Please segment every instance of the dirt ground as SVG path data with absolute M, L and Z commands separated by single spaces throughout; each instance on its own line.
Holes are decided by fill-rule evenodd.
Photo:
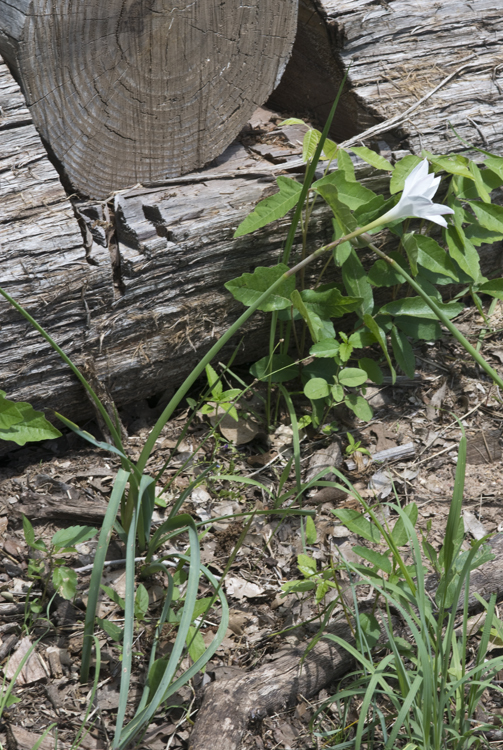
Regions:
M 442 543 L 454 480 L 460 432 L 455 416 L 462 420 L 468 439 L 468 462 L 463 510 L 467 543 L 471 537 L 503 531 L 503 474 L 501 470 L 502 394 L 447 335 L 433 344 L 416 345 L 417 377 L 368 388 L 367 395 L 374 409 L 374 420 L 367 425 L 342 414 L 333 415 L 339 430 L 328 436 L 306 433 L 301 444 L 305 477 L 324 461 L 334 461 L 367 499 L 379 493 L 383 501 L 393 500 L 392 479 L 402 506 L 414 501 L 419 507 L 418 527 L 427 531 L 429 540 L 436 548 Z M 92 540 L 79 546 L 79 555 L 66 562 L 78 571 L 78 592 L 73 604 L 57 597 L 48 622 L 35 624 L 29 614 L 29 602 L 40 596 L 38 583 L 29 592 L 28 565 L 32 553 L 24 541 L 22 513 L 32 521 L 37 535 L 47 541 L 57 529 L 82 523 L 100 528 L 118 462 L 111 454 L 95 449 L 70 433 L 55 441 L 16 450 L 0 458 L 0 666 L 39 637 L 36 653 L 22 672 L 14 692 L 20 700 L 5 711 L 0 724 L 0 743 L 9 750 L 29 750 L 50 724 L 58 726 L 58 748 L 71 748 L 88 706 L 90 687 L 78 684 L 86 596 L 94 550 Z M 231 621 L 224 641 L 203 677 L 199 675 L 158 712 L 141 745 L 152 750 L 187 747 L 205 684 L 231 670 L 254 670 L 278 650 L 300 642 L 299 630 L 290 628 L 317 614 L 312 596 L 282 595 L 281 584 L 298 576 L 297 556 L 303 549 L 298 518 L 289 518 L 280 524 L 273 514 L 255 518 L 224 583 L 231 610 Z M 219 441 L 207 440 L 202 451 L 204 460 L 217 457 L 222 472 L 251 477 L 268 486 L 276 486 L 291 451 L 291 432 L 285 416 L 273 436 L 258 433 L 250 442 L 236 447 L 224 437 Z M 307 728 L 316 706 L 331 693 L 325 689 L 312 699 L 299 696 L 297 706 L 268 717 L 250 728 L 242 743 L 244 748 L 310 748 L 318 746 Z M 303 506 L 316 509 L 317 541 L 306 550 L 322 564 L 341 555 L 352 560 L 352 546 L 362 542 L 340 525 L 331 511 L 335 507 L 356 507 L 354 497 L 326 487 L 307 492 Z M 102 630 L 96 630 L 103 653 L 98 694 L 91 715 L 92 730 L 79 743 L 86 750 L 106 749 L 112 736 L 119 689 L 120 652 Z M 268 495 L 255 486 L 233 485 L 216 477 L 193 491 L 183 509 L 202 521 L 230 513 L 268 507 Z M 160 576 L 147 581 L 152 621 L 138 623 L 130 706 L 130 717 L 144 680 L 152 633 L 166 581 Z M 202 542 L 202 560 L 216 575 L 221 574 L 243 528 L 241 521 L 215 522 Z M 153 416 L 148 404 L 137 404 L 122 413 L 130 451 L 138 454 Z M 498 371 L 503 372 L 503 307 L 500 303 L 491 321 L 493 328 L 481 341 L 481 351 Z M 159 469 L 175 445 L 187 417 L 183 411 L 165 427 L 148 468 L 152 473 Z M 191 426 L 167 472 L 172 478 L 207 435 L 210 427 L 203 418 Z M 372 453 L 393 449 L 403 457 L 383 463 L 352 461 L 344 454 L 347 430 Z M 457 324 L 475 344 L 483 321 L 470 307 Z M 165 498 L 167 503 L 191 481 L 198 466 L 194 462 L 178 474 Z M 125 571 L 119 562 L 106 568 L 106 582 L 121 595 Z M 503 715 L 503 703 L 496 694 L 488 693 L 483 709 L 492 719 Z M 104 595 L 99 613 L 119 622 L 123 612 Z M 125 553 L 116 539 L 110 547 L 109 560 L 121 560 Z M 215 620 L 203 630 L 205 641 L 211 642 Z M 39 748 L 53 750 L 54 740 L 46 737 Z M 174 634 L 167 630 L 163 648 L 167 651 Z M 160 524 L 166 511 L 158 507 L 154 521 Z

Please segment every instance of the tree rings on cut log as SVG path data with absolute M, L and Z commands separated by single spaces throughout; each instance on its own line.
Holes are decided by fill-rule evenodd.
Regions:
M 198 169 L 223 152 L 250 117 L 277 85 L 290 55 L 297 24 L 297 0 L 195 0 L 181 3 L 171 0 L 33 0 L 30 4 L 23 0 L 0 1 L 0 47 L 18 75 L 37 128 L 63 166 L 74 189 L 90 197 L 105 198 L 110 192 L 139 183 L 152 183 Z

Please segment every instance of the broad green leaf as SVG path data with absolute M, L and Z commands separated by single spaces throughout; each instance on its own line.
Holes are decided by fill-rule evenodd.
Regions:
M 374 192 L 364 187 L 360 183 L 348 179 L 345 173 L 338 170 L 313 183 L 312 189 L 322 194 L 322 190 L 328 185 L 334 186 L 337 190 L 337 196 L 339 200 L 353 210 L 369 202 L 377 196 Z
M 501 241 L 503 238 L 503 233 L 491 231 L 481 226 L 478 222 L 475 221 L 470 223 L 464 230 L 465 237 L 469 240 L 471 244 L 477 247 L 483 244 L 491 244 L 497 241 Z
M 503 278 L 499 278 L 488 281 L 480 285 L 477 289 L 479 293 L 484 293 L 494 297 L 498 299 L 503 300 Z
M 100 626 L 113 641 L 120 643 L 123 639 L 123 629 L 108 619 L 104 619 L 97 617 L 97 621 Z
M 302 592 L 314 590 L 317 586 L 316 582 L 312 580 L 292 580 L 294 581 L 289 581 L 281 585 L 282 591 L 285 593 L 298 592 Z
M 279 354 L 273 355 L 272 360 L 269 355 L 259 360 L 250 367 L 250 373 L 259 380 L 264 381 L 268 381 L 270 372 L 271 382 L 276 383 L 286 382 L 293 379 L 298 376 L 299 372 L 298 366 L 294 366 L 294 360 L 288 355 Z
M 355 298 L 360 297 L 362 301 L 357 312 L 361 317 L 371 313 L 374 305 L 372 288 L 365 271 L 355 251 L 353 250 L 342 267 L 342 275 L 344 284 L 347 292 Z
M 393 384 L 395 381 L 396 374 L 391 362 L 387 348 L 386 337 L 383 331 L 372 317 L 371 315 L 365 315 L 363 318 L 364 323 L 381 347 L 385 356 L 387 362 L 390 368 Z
M 424 235 L 415 235 L 415 241 L 418 248 L 417 263 L 432 272 L 450 277 L 450 278 L 459 283 L 459 277 L 453 264 L 448 254 L 436 241 L 429 237 Z
M 27 442 L 54 439 L 61 436 L 61 432 L 44 418 L 43 413 L 34 410 L 30 404 L 25 402 L 14 402 L 5 398 L 5 391 L 0 390 L 0 439 L 14 442 L 21 446 Z
M 397 201 L 393 198 L 389 199 L 385 201 L 383 195 L 378 195 L 367 203 L 359 207 L 353 214 L 355 219 L 360 227 L 363 227 L 372 221 L 386 213 Z
M 308 516 L 306 519 L 306 526 L 305 530 L 306 534 L 306 540 L 307 544 L 312 545 L 316 544 L 317 538 L 317 532 L 316 527 L 314 521 L 312 517 Z
M 319 378 L 313 378 L 306 383 L 304 387 L 304 393 L 309 399 L 314 400 L 323 398 L 327 397 L 330 393 L 330 389 L 329 385 L 325 379 Z
M 350 156 L 343 148 L 339 150 L 337 165 L 337 170 L 343 174 L 348 181 L 352 182 L 356 182 L 355 172 L 353 163 Z
M 104 584 L 100 584 L 100 587 L 109 597 L 117 606 L 124 610 L 125 608 L 125 602 L 123 598 L 112 588 Z
M 73 570 L 63 566 L 61 566 L 54 569 L 52 577 L 53 584 L 55 589 L 60 596 L 67 600 L 72 600 L 75 596 L 77 584 L 77 573 Z
M 348 340 L 352 344 L 355 349 L 364 348 L 371 345 L 375 344 L 377 340 L 373 333 L 368 330 L 364 328 L 360 328 L 360 329 L 352 333 Z
M 391 332 L 391 340 L 393 352 L 396 360 L 398 364 L 403 371 L 409 378 L 413 379 L 415 374 L 415 358 L 412 347 L 406 336 L 393 325 Z
M 318 183 L 314 183 L 313 188 L 325 201 L 329 205 L 333 212 L 336 225 L 340 230 L 339 235 L 334 239 L 338 239 L 353 231 L 357 228 L 357 223 L 352 213 L 346 204 L 340 200 L 338 190 L 334 184 L 328 183 L 322 183 L 319 187 L 315 187 Z
M 394 322 L 406 335 L 416 340 L 434 341 L 439 340 L 442 336 L 442 330 L 438 321 L 418 318 L 414 318 L 406 316 L 395 316 Z
M 259 202 L 253 212 L 247 216 L 244 220 L 238 227 L 234 235 L 234 239 L 240 237 L 255 231 L 267 225 L 272 222 L 282 218 L 295 206 L 301 193 L 302 187 L 296 180 L 282 176 L 278 176 L 277 181 L 279 192 Z
M 272 267 L 257 267 L 253 273 L 247 273 L 224 284 L 226 288 L 235 298 L 246 306 L 250 306 L 276 281 L 288 270 L 288 266 L 282 263 Z M 292 276 L 285 279 L 281 285 L 258 309 L 264 312 L 270 312 L 285 309 L 291 306 L 290 296 L 295 288 L 295 278 Z
M 333 141 L 327 138 L 325 141 L 323 148 L 323 155 L 327 160 L 332 161 L 337 158 L 339 152 L 339 148 L 337 144 Z
M 473 210 L 478 219 L 479 223 L 485 228 L 498 233 L 503 233 L 503 206 L 472 201 L 467 201 Z
M 322 318 L 335 318 L 342 317 L 348 313 L 356 311 L 359 308 L 363 301 L 361 297 L 353 297 L 343 296 L 337 288 L 333 288 L 324 291 L 305 289 L 300 294 L 307 308 Z
M 149 598 L 147 590 L 143 584 L 139 583 L 136 591 L 135 598 L 135 602 L 134 609 L 135 617 L 142 619 L 145 615 L 148 609 L 149 605 Z
M 356 545 L 352 548 L 355 553 L 375 566 L 379 569 L 389 574 L 391 574 L 392 569 L 391 562 L 388 556 L 374 551 L 364 547 Z
M 189 655 L 193 662 L 196 662 L 206 651 L 206 645 L 204 641 L 202 633 L 193 626 L 189 626 L 186 638 L 186 643 L 188 647 Z
M 322 358 L 331 358 L 335 357 L 338 353 L 339 349 L 339 343 L 334 339 L 324 339 L 315 344 L 311 347 L 309 352 L 311 356 Z
M 342 362 L 348 361 L 352 354 L 354 348 L 351 342 L 345 341 L 340 344 L 339 353 L 339 357 Z
M 313 575 L 317 573 L 317 567 L 316 560 L 305 554 L 299 554 L 297 558 L 297 566 L 301 573 L 307 578 L 311 577 Z
M 462 271 L 472 278 L 476 282 L 480 280 L 481 276 L 479 255 L 474 246 L 466 236 L 461 228 L 455 226 L 449 225 L 445 231 L 445 235 L 450 254 L 454 261 L 458 264 Z
M 73 526 L 65 529 L 58 530 L 53 536 L 51 541 L 56 550 L 66 547 L 73 547 L 77 544 L 82 543 L 94 537 L 97 533 L 97 529 L 89 526 Z
M 359 156 L 362 160 L 378 169 L 388 171 L 393 171 L 393 167 L 390 162 L 380 155 L 366 147 L 352 147 L 349 149 Z
M 365 639 L 364 643 L 360 643 L 360 633 L 356 633 L 357 647 L 363 653 L 368 653 L 368 650 L 374 648 L 378 642 L 381 635 L 381 628 L 377 619 L 373 613 L 360 612 L 359 618 L 360 626 Z M 412 750 L 410 747 L 406 750 Z
M 331 336 L 326 334 L 323 335 L 317 322 L 311 314 L 303 300 L 298 290 L 293 290 L 291 294 L 291 302 L 300 313 L 308 326 L 311 337 L 314 343 Z
M 416 276 L 418 273 L 417 262 L 417 258 L 419 249 L 416 240 L 416 235 L 413 233 L 407 233 L 403 235 L 402 242 L 404 248 L 406 252 L 410 267 L 412 276 Z
M 374 286 L 381 287 L 395 286 L 404 283 L 404 279 L 389 263 L 382 259 L 378 259 L 373 265 L 368 272 L 368 279 Z M 407 266 L 404 258 L 398 251 L 390 251 L 387 255 L 391 258 L 407 271 Z
M 279 123 L 279 127 L 283 126 L 294 125 L 298 124 L 299 125 L 305 125 L 306 123 L 302 120 L 298 118 L 289 118 Z
M 408 535 L 402 517 L 400 516 L 395 524 L 391 534 L 393 540 L 398 547 L 405 546 L 408 542 Z M 418 506 L 414 503 L 410 503 L 404 507 L 403 511 L 414 527 L 415 526 L 418 518 Z
M 222 384 L 218 375 L 212 366 L 208 364 L 205 369 L 209 386 L 210 386 L 212 397 L 218 400 L 223 390 Z
M 470 172 L 472 173 L 476 188 L 479 196 L 483 202 L 487 203 L 491 203 L 491 199 L 489 193 L 486 188 L 483 180 L 481 171 L 476 164 L 472 161 L 470 161 L 469 166 Z
M 365 370 L 357 368 L 343 368 L 340 372 L 338 377 L 339 381 L 343 386 L 352 387 L 357 387 L 363 384 L 367 379 L 367 373 Z
M 424 275 L 426 273 L 425 269 L 421 267 L 421 272 L 417 275 L 415 280 L 418 285 L 424 292 L 436 302 L 442 303 L 443 299 L 441 294 L 438 288 L 431 283 Z
M 349 394 L 344 400 L 345 405 L 355 413 L 357 417 L 363 421 L 370 421 L 373 416 L 373 409 L 366 400 L 366 399 L 361 396 L 354 394 Z
M 35 542 L 35 534 L 34 529 L 31 523 L 27 517 L 23 514 L 22 518 L 24 538 L 28 546 L 32 547 Z
M 336 384 L 331 387 L 331 393 L 333 400 L 337 403 L 341 402 L 344 398 L 344 390 L 342 386 L 338 384 Z
M 332 513 L 338 518 L 340 522 L 350 530 L 368 541 L 378 544 L 381 539 L 381 534 L 375 525 L 364 517 L 362 514 L 355 510 L 346 508 L 340 508 L 338 509 L 332 509 Z
M 438 320 L 436 315 L 422 298 L 418 296 L 405 298 L 393 301 L 385 305 L 379 310 L 379 314 L 400 315 L 419 317 L 432 320 Z M 436 303 L 443 313 L 450 319 L 460 314 L 464 309 L 463 304 L 451 302 L 442 304 Z
M 405 179 L 410 173 L 422 160 L 420 157 L 413 155 L 408 155 L 396 163 L 393 172 L 390 183 L 390 193 L 393 195 L 403 190 Z
M 320 131 L 314 129 L 310 129 L 304 134 L 303 145 L 302 160 L 307 162 L 312 159 L 314 155 L 319 142 L 321 137 Z
M 469 168 L 470 161 L 468 158 L 458 154 L 445 156 L 438 156 L 434 155 L 428 151 L 424 150 L 421 154 L 427 158 L 436 172 L 441 171 L 445 171 L 451 174 L 471 179 L 473 179 L 473 176 Z
M 378 385 L 382 384 L 383 380 L 383 373 L 381 369 L 378 365 L 373 359 L 367 358 L 361 358 L 358 362 L 359 367 L 364 370 L 367 374 L 368 378 Z
M 330 582 L 326 581 L 322 581 L 316 586 L 315 600 L 318 605 L 320 602 L 331 588 Z
M 503 158 L 495 155 L 491 155 L 486 159 L 484 163 L 487 169 L 491 170 L 493 172 L 498 175 L 503 182 Z
M 333 256 L 336 267 L 341 267 L 348 257 L 352 249 L 351 241 L 345 241 L 333 248 Z M 340 228 L 335 218 L 332 221 L 334 232 L 333 241 L 340 239 L 348 233 Z
M 453 178 L 453 185 L 454 193 L 459 200 L 478 200 L 480 197 L 472 175 L 471 179 L 457 176 Z M 488 193 L 501 186 L 502 182 L 501 177 L 489 169 L 484 169 L 481 173 L 481 179 Z

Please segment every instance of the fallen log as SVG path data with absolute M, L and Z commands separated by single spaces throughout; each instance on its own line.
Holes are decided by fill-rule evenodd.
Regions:
M 347 651 L 330 640 L 321 638 L 300 664 L 309 641 L 289 650 L 278 658 L 249 673 L 214 682 L 206 688 L 193 730 L 189 739 L 189 750 L 211 750 L 218 746 L 219 750 L 238 750 L 242 736 L 251 723 L 288 706 L 294 705 L 299 694 L 308 699 L 341 677 L 354 666 L 354 660 Z M 483 565 L 471 574 L 470 585 L 470 606 L 472 610 L 478 605 L 473 593 L 478 594 L 487 600 L 495 592 L 500 599 L 503 594 L 503 535 L 499 534 L 489 542 L 496 559 Z M 354 646 L 355 641 L 347 623 L 343 621 L 327 626 L 327 632 L 338 635 Z M 435 593 L 436 579 L 432 576 L 425 583 L 430 594 Z M 461 596 L 457 611 L 463 609 L 463 596 Z M 381 642 L 387 638 L 384 633 Z
M 102 200 L 112 191 L 140 182 L 151 182 L 199 169 L 225 150 L 257 107 L 263 104 L 279 80 L 291 51 L 296 27 L 297 3 L 291 0 L 252 0 L 243 4 L 230 0 L 200 0 L 196 3 L 109 0 L 103 4 L 97 0 L 69 3 L 58 0 L 0 0 L 0 52 L 15 72 L 25 94 L 35 126 L 61 164 L 73 190 Z

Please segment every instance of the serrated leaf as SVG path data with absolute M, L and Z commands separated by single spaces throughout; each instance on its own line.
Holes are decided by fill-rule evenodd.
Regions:
M 307 289 L 301 291 L 300 295 L 307 308 L 322 318 L 335 318 L 342 317 L 348 313 L 356 311 L 361 305 L 363 300 L 359 297 L 351 297 L 342 295 L 337 288 L 334 288 L 322 291 Z
M 374 304 L 372 288 L 365 271 L 356 253 L 353 249 L 348 258 L 342 267 L 342 275 L 344 284 L 347 291 L 350 295 L 356 298 L 361 297 L 362 301 L 356 312 L 362 317 L 372 312 Z
M 381 539 L 381 534 L 375 525 L 356 510 L 345 508 L 332 509 L 332 513 L 338 518 L 340 522 L 350 530 L 368 541 L 378 544 Z
M 53 584 L 55 589 L 60 596 L 67 600 L 72 600 L 75 596 L 77 584 L 77 573 L 71 569 L 63 566 L 59 566 L 54 569 L 52 577 Z
M 339 353 L 339 357 L 342 362 L 348 361 L 352 354 L 354 347 L 350 341 L 345 341 L 340 344 Z
M 97 529 L 89 526 L 73 526 L 65 529 L 58 530 L 53 536 L 51 542 L 57 550 L 66 547 L 73 547 L 77 544 L 82 543 L 90 539 L 97 534 Z
M 301 573 L 307 578 L 311 577 L 312 575 L 316 574 L 317 570 L 317 566 L 315 560 L 309 556 L 301 553 L 297 558 L 297 566 Z
M 253 212 L 249 214 L 239 226 L 234 234 L 234 239 L 256 231 L 272 222 L 282 218 L 296 205 L 301 193 L 302 187 L 296 180 L 282 176 L 278 176 L 277 181 L 279 192 L 259 202 Z
M 349 149 L 359 156 L 362 160 L 378 169 L 388 171 L 393 171 L 393 167 L 390 162 L 380 155 L 366 147 L 352 147 Z
M 403 190 L 405 181 L 405 179 L 410 173 L 422 160 L 420 157 L 413 155 L 408 155 L 396 163 L 393 172 L 390 183 L 390 193 L 393 195 Z
M 418 296 L 405 298 L 388 303 L 379 309 L 379 314 L 402 315 L 416 317 L 420 317 L 424 319 L 437 320 L 436 315 L 422 298 Z M 464 306 L 459 303 L 442 303 L 435 303 L 449 319 L 458 315 L 464 310 Z
M 276 281 L 288 270 L 288 266 L 282 263 L 272 267 L 257 267 L 253 273 L 247 273 L 224 284 L 225 288 L 239 301 L 246 306 L 250 306 Z M 285 309 L 291 306 L 290 296 L 295 288 L 295 280 L 293 276 L 285 279 L 278 289 L 258 309 L 264 312 L 270 312 Z
M 0 390 L 0 439 L 14 442 L 22 447 L 27 442 L 32 442 L 53 439 L 60 437 L 62 433 L 48 421 L 41 412 L 35 411 L 29 403 L 23 402 L 14 402 L 7 399 L 5 391 Z
M 315 129 L 310 129 L 305 133 L 303 141 L 303 145 L 302 160 L 307 162 L 312 159 L 314 155 L 319 142 L 321 137 L 321 132 Z
M 306 536 L 306 540 L 307 544 L 312 545 L 316 544 L 317 538 L 317 532 L 316 527 L 314 521 L 312 517 L 308 516 L 306 519 L 306 526 L 305 530 Z
M 345 405 L 356 414 L 357 417 L 363 421 L 370 421 L 373 416 L 373 410 L 369 403 L 361 396 L 354 394 L 349 394 L 344 400 Z
M 330 393 L 330 389 L 329 385 L 325 379 L 321 378 L 312 378 L 305 384 L 304 389 L 304 393 L 306 397 L 312 400 L 315 400 L 327 397 Z
M 391 574 L 392 568 L 391 562 L 388 556 L 367 548 L 357 545 L 352 548 L 355 553 L 375 566 L 379 569 L 382 570 L 388 574 Z
M 402 517 L 400 516 L 395 524 L 391 534 L 393 540 L 398 547 L 405 546 L 408 542 L 409 538 Z M 418 506 L 414 503 L 410 503 L 404 507 L 404 513 L 409 519 L 413 526 L 415 526 L 418 518 Z
M 480 224 L 485 228 L 498 233 L 503 233 L 503 207 L 497 205 L 471 201 L 467 201 L 473 210 Z
M 357 387 L 363 384 L 367 379 L 367 371 L 357 368 L 345 368 L 340 371 L 338 378 L 339 382 L 344 386 L 349 387 Z
M 314 356 L 320 358 L 331 358 L 335 357 L 338 353 L 339 347 L 339 343 L 335 339 L 332 338 L 328 339 L 324 339 L 315 344 L 311 347 L 309 352 L 311 356 Z
M 401 369 L 409 378 L 413 379 L 415 374 L 415 358 L 412 347 L 406 336 L 393 325 L 391 332 L 391 340 L 393 352 L 396 360 Z
M 250 367 L 250 373 L 259 380 L 266 381 L 271 377 L 271 382 L 276 383 L 286 382 L 296 377 L 299 373 L 298 367 L 294 365 L 294 360 L 288 355 L 279 354 L 273 355 L 272 360 L 268 354 Z
M 383 373 L 381 369 L 373 359 L 367 358 L 363 358 L 358 361 L 359 367 L 364 370 L 367 374 L 368 378 L 378 385 L 382 384 L 383 380 Z
M 334 184 L 328 183 L 324 183 L 320 180 L 320 184 L 314 183 L 312 187 L 322 197 L 332 210 L 334 215 L 334 220 L 339 230 L 339 236 L 334 239 L 337 239 L 353 231 L 357 228 L 357 223 L 352 213 L 346 204 L 340 200 L 338 190 Z
M 424 235 L 415 235 L 415 241 L 418 249 L 417 258 L 417 263 L 431 272 L 447 276 L 455 281 L 459 283 L 459 277 L 453 264 L 447 252 L 433 239 Z
M 331 587 L 329 581 L 321 581 L 316 588 L 315 599 L 317 604 L 319 604 Z

